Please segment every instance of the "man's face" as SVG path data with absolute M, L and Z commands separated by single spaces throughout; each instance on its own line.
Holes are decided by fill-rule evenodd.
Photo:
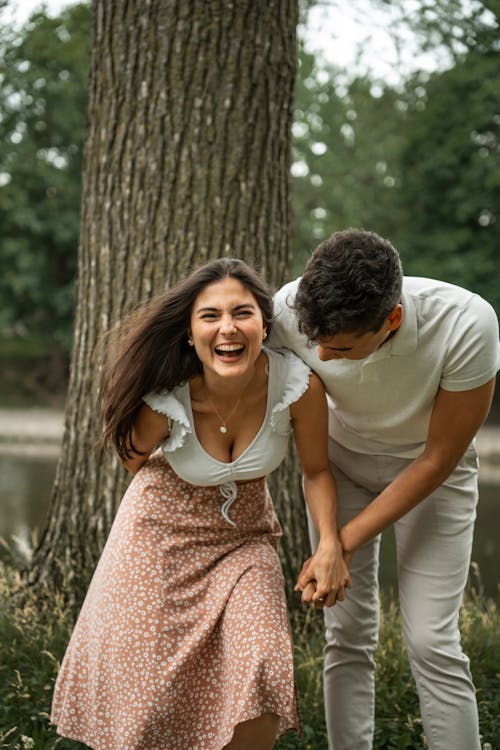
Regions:
M 317 352 L 320 360 L 325 361 L 341 359 L 358 360 L 364 359 L 369 356 L 384 344 L 398 329 L 402 318 L 402 305 L 397 305 L 378 330 L 361 334 L 354 332 L 339 333 L 329 337 L 322 338 L 316 342 L 318 347 Z

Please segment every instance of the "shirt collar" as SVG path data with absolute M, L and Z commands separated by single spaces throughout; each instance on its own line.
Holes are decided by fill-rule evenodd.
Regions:
M 402 310 L 402 318 L 401 323 L 395 334 L 386 343 L 381 345 L 376 351 L 366 358 L 360 361 L 361 366 L 364 367 L 392 356 L 405 356 L 416 350 L 417 342 L 416 308 L 412 297 L 402 290 L 401 300 Z
M 418 341 L 416 308 L 412 297 L 403 289 L 401 299 L 403 311 L 402 321 L 397 332 L 388 343 L 388 347 L 391 355 L 400 356 L 408 355 L 416 350 Z

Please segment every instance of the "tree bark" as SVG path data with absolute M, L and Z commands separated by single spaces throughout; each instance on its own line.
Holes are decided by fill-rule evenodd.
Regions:
M 281 284 L 289 268 L 291 223 L 289 192 L 290 142 L 296 62 L 295 32 L 298 0 L 96 0 L 92 12 L 92 46 L 83 186 L 75 331 L 62 452 L 53 489 L 47 526 L 35 553 L 29 577 L 32 583 L 72 581 L 71 588 L 85 585 L 101 551 L 128 478 L 114 456 L 103 455 L 99 448 L 101 424 L 97 402 L 103 334 L 134 306 L 167 287 L 205 259 L 234 255 L 257 267 L 272 286 Z M 298 485 L 294 463 L 279 476 L 287 503 L 290 484 Z

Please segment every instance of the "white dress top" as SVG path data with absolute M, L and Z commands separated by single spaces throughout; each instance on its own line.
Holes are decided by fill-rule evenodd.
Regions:
M 290 351 L 273 350 L 266 347 L 264 351 L 268 359 L 268 391 L 265 417 L 257 433 L 248 447 L 234 461 L 224 462 L 214 458 L 203 448 L 196 435 L 191 404 L 189 383 L 182 384 L 169 392 L 148 393 L 143 400 L 154 410 L 167 416 L 171 422 L 170 434 L 161 447 L 173 469 L 180 478 L 191 484 L 202 486 L 220 485 L 220 492 L 225 501 L 221 508 L 222 515 L 232 525 L 228 512 L 238 493 L 236 482 L 253 480 L 268 475 L 279 466 L 286 454 L 289 435 L 291 431 L 290 406 L 304 394 L 308 387 L 311 370 L 305 363 Z

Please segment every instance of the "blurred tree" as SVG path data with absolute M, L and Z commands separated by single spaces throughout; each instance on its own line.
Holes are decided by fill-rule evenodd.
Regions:
M 399 6 L 399 20 L 393 21 L 392 34 L 402 37 L 410 31 L 417 38 L 420 49 L 424 51 L 434 51 L 440 48 L 446 49 L 451 60 L 458 62 L 463 61 L 464 55 L 471 51 L 490 53 L 496 46 L 498 39 L 498 25 L 500 14 L 500 0 L 423 0 L 417 4 L 410 0 L 397 0 L 393 5 Z M 387 6 L 387 0 L 371 0 L 379 5 Z
M 294 162 L 292 166 L 294 209 L 294 258 L 297 272 L 301 269 L 314 246 L 335 230 L 351 226 L 371 228 L 387 236 L 393 236 L 404 220 L 397 193 L 399 174 L 399 154 L 404 142 L 407 104 L 395 89 L 375 83 L 367 77 L 349 77 L 345 70 L 328 67 L 318 68 L 315 57 L 300 50 L 294 129 Z
M 79 217 L 82 152 L 89 48 L 89 12 L 87 4 L 78 4 L 67 9 L 56 18 L 50 18 L 43 12 L 35 13 L 19 33 L 3 24 L 0 34 L 0 73 L 2 84 L 0 91 L 0 260 L 2 271 L 0 277 L 0 329 L 49 337 L 67 350 L 70 342 Z
M 499 259 L 500 223 L 500 53 L 493 50 L 487 54 L 470 52 L 449 71 L 432 75 L 425 85 L 425 96 L 417 101 L 407 122 L 406 143 L 401 156 L 401 205 L 405 209 L 406 219 L 398 234 L 407 272 L 445 279 L 481 293 L 500 311 L 500 291 L 497 280 Z
M 500 28 L 500 2 L 473 0 L 464 11 L 463 3 L 453 0 L 441 0 L 434 6 L 423 4 L 414 19 L 414 25 L 424 36 L 424 45 L 446 43 L 453 54 L 454 65 L 448 70 L 425 75 L 418 73 L 406 83 L 406 97 L 409 107 L 404 146 L 401 152 L 401 179 L 399 195 L 402 209 L 407 218 L 397 234 L 408 272 L 442 278 L 474 290 L 488 299 L 500 315 L 500 292 L 496 280 L 499 257 L 500 225 L 500 50 L 498 43 Z
M 0 260 L 5 271 L 0 280 L 0 327 L 41 334 L 48 332 L 67 346 L 71 336 L 73 275 L 76 262 L 81 161 L 88 45 L 88 5 L 77 5 L 53 20 L 39 12 L 16 37 L 4 27 L 2 32 L 5 61 L 2 70 L 4 85 L 0 98 L 2 117 L 0 124 L 0 218 L 3 230 L 0 239 Z M 414 224 L 411 151 L 419 149 L 417 142 L 405 147 L 406 140 L 424 128 L 427 84 L 432 87 L 442 74 L 416 75 L 400 87 L 391 87 L 339 68 L 323 67 L 300 46 L 294 130 L 293 183 L 294 220 L 293 247 L 296 271 L 300 271 L 314 245 L 333 230 L 350 225 L 374 228 L 400 244 L 409 270 L 415 273 L 439 274 L 472 286 L 491 298 L 490 262 L 462 261 L 460 274 L 448 262 L 438 265 L 413 242 L 414 233 L 425 236 L 425 224 Z M 399 0 L 401 20 L 394 33 L 403 38 L 403 27 L 420 37 L 422 49 L 445 44 L 457 66 L 457 76 L 447 73 L 443 85 L 454 85 L 468 65 L 463 56 L 468 52 L 492 55 L 499 29 L 492 20 L 498 12 L 498 1 L 439 0 L 415 5 Z M 493 178 L 495 155 L 481 164 L 491 177 L 472 188 L 478 199 L 498 205 Z M 428 181 L 432 182 L 439 163 L 433 152 L 436 128 L 435 122 L 425 144 Z M 493 237 L 497 231 L 490 214 L 478 212 L 482 222 L 474 229 L 489 228 L 479 235 Z M 440 238 L 454 235 L 450 213 L 441 217 Z M 301 2 L 303 25 L 315 0 Z M 448 98 L 447 107 L 463 108 L 459 99 Z M 472 148 L 470 133 L 464 131 L 464 148 Z M 470 176 L 468 170 L 459 178 L 463 185 Z M 476 266 L 484 271 L 468 275 Z M 480 65 L 473 66 L 481 80 Z M 404 147 L 404 166 L 400 156 Z
M 500 293 L 494 277 L 498 264 L 500 184 L 500 98 L 499 1 L 439 0 L 417 4 L 399 0 L 400 21 L 393 31 L 401 41 L 409 32 L 419 37 L 422 50 L 444 45 L 449 52 L 450 70 L 415 74 L 393 87 L 328 66 L 319 67 L 317 61 L 301 49 L 294 126 L 294 162 L 292 166 L 295 216 L 294 249 L 296 268 L 299 272 L 312 248 L 332 231 L 350 225 L 372 229 L 392 239 L 401 251 L 407 273 L 434 276 L 468 287 L 488 298 L 500 314 Z M 384 5 L 383 0 L 373 0 L 373 4 Z
M 99 555 L 124 488 L 125 473 L 115 456 L 104 456 L 97 450 L 101 429 L 97 402 L 104 333 L 134 306 L 183 276 L 192 266 L 214 256 L 237 255 L 259 268 L 271 284 L 280 284 L 287 274 L 290 257 L 289 171 L 293 92 L 296 66 L 295 28 L 297 17 L 297 0 L 241 0 L 229 7 L 223 0 L 149 0 L 100 0 L 93 5 L 88 114 L 83 185 L 76 321 L 62 454 L 57 471 L 46 529 L 34 557 L 30 580 L 60 582 L 64 575 L 72 574 L 75 593 L 78 581 L 85 584 Z M 303 513 L 297 473 L 293 465 L 282 470 L 278 503 L 292 519 Z M 294 568 L 306 539 L 299 523 L 299 540 L 290 540 L 288 545 Z

